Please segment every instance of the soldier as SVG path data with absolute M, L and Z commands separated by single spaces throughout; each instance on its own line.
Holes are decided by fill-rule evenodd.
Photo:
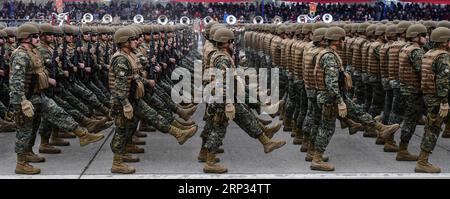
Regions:
M 425 26 L 421 24 L 414 24 L 409 26 L 406 32 L 406 36 L 407 44 L 400 50 L 399 59 L 399 69 L 400 91 L 403 98 L 404 96 L 405 106 L 405 114 L 404 123 L 402 127 L 399 149 L 396 159 L 398 161 L 417 161 L 418 157 L 409 153 L 408 150 L 408 144 L 416 128 L 417 121 L 421 117 L 423 109 L 423 101 L 420 89 L 420 75 L 422 59 L 424 54 L 422 47 L 426 42 L 426 36 L 427 30 Z
M 431 164 L 428 160 L 429 156 L 434 149 L 441 130 L 442 121 L 448 114 L 449 105 L 448 104 L 449 78 L 450 56 L 449 52 L 450 42 L 450 29 L 441 27 L 431 31 L 429 47 L 431 48 L 423 57 L 421 69 L 421 90 L 423 94 L 423 98 L 425 102 L 427 115 L 425 125 L 425 132 L 421 144 L 421 149 L 415 169 L 415 173 L 440 173 L 442 170 L 438 167 Z
M 152 83 L 141 77 L 141 72 L 139 67 L 137 58 L 132 52 L 136 47 L 138 36 L 129 28 L 122 28 L 115 32 L 114 41 L 120 49 L 115 53 L 111 59 L 111 68 L 109 74 L 109 86 L 112 92 L 113 114 L 115 118 L 116 131 L 111 142 L 111 148 L 114 154 L 111 173 L 134 173 L 135 169 L 131 166 L 124 164 L 123 161 L 136 162 L 137 158 L 127 154 L 126 141 L 135 131 L 137 126 L 137 122 L 141 119 L 146 121 L 159 130 L 164 133 L 168 133 L 176 138 L 180 144 L 184 144 L 187 140 L 195 134 L 197 127 L 191 128 L 187 130 L 182 130 L 171 125 L 166 119 L 161 116 L 153 109 L 146 104 L 142 99 L 145 93 L 144 84 L 150 84 Z
M 9 95 L 8 81 L 9 77 L 9 68 L 6 64 L 5 55 L 6 55 L 5 44 L 7 38 L 7 34 L 4 30 L 0 30 L 0 93 L 2 96 L 0 99 L 0 132 L 11 132 L 16 130 L 16 127 L 14 122 L 6 121 L 8 112 L 7 107 L 7 105 L 10 105 L 5 103 L 9 103 L 9 99 L 7 99 Z
M 14 112 L 15 121 L 18 127 L 17 132 L 17 138 L 15 150 L 17 154 L 17 163 L 15 172 L 18 174 L 39 174 L 41 170 L 32 166 L 27 162 L 40 162 L 45 161 L 45 159 L 33 153 L 32 148 L 35 137 L 35 133 L 40 122 L 43 123 L 51 123 L 59 128 L 75 133 L 79 138 L 81 147 L 100 140 L 104 137 L 102 134 L 89 134 L 85 128 L 80 127 L 78 123 L 51 99 L 46 97 L 43 93 L 48 87 L 56 85 L 56 80 L 48 77 L 48 73 L 42 64 L 39 54 L 36 47 L 39 43 L 39 31 L 38 27 L 30 24 L 24 24 L 17 29 L 17 37 L 20 41 L 20 46 L 15 50 L 11 56 L 11 77 L 10 82 L 11 96 L 11 105 Z
M 364 23 L 358 25 L 357 32 L 355 35 L 356 39 L 355 39 L 351 48 L 352 48 L 352 62 L 351 60 L 352 67 L 354 71 L 352 79 L 354 83 L 354 97 L 356 100 L 355 102 L 358 104 L 363 104 L 364 102 L 365 97 L 364 92 L 365 94 L 364 84 L 363 84 L 361 75 L 362 71 L 362 57 L 361 50 L 362 46 L 367 40 L 365 34 L 366 30 L 369 25 L 370 24 Z

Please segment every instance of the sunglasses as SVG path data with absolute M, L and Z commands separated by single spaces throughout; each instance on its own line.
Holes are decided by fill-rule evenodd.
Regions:
M 36 39 L 40 38 L 39 37 L 39 35 L 38 34 L 34 34 L 30 36 L 33 38 Z
M 139 39 L 137 38 L 129 38 L 129 41 L 137 41 Z

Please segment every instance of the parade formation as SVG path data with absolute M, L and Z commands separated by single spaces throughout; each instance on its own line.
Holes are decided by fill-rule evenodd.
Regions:
M 114 133 L 110 145 L 113 156 L 110 172 L 126 174 L 135 173 L 136 168 L 126 163 L 141 161 L 137 155 L 146 152 L 140 145 L 146 144 L 141 138 L 147 136 L 146 132 L 156 131 L 173 136 L 181 146 L 196 135 L 201 137 L 197 161 L 203 162 L 203 173 L 226 173 L 229 169 L 220 163 L 219 154 L 225 152 L 222 147 L 229 124 L 234 121 L 247 135 L 260 142 L 264 153 L 269 153 L 284 146 L 287 142 L 273 137 L 279 131 L 291 132 L 292 144 L 299 146 L 299 152 L 306 153 L 305 161 L 310 162 L 310 170 L 335 171 L 330 158 L 324 154 L 337 126 L 348 129 L 350 136 L 362 131 L 364 137 L 376 138 L 375 145 L 383 145 L 384 152 L 396 154 L 395 161 L 415 161 L 415 173 L 440 173 L 442 169 L 428 161 L 439 137 L 450 138 L 450 124 L 448 99 L 450 71 L 450 21 L 369 21 L 360 23 L 299 18 L 298 23 L 284 22 L 279 19 L 269 24 L 257 19 L 252 23 L 239 23 L 231 14 L 224 23 L 206 19 L 201 38 L 188 18 L 168 24 L 167 18 L 159 17 L 157 23 L 145 23 L 141 16 L 136 16 L 133 24 L 112 24 L 108 16 L 102 22 L 94 23 L 87 14 L 81 23 L 65 23 L 63 14 L 59 24 L 27 22 L 17 27 L 0 27 L 0 132 L 16 133 L 15 151 L 17 155 L 16 174 L 40 174 L 36 163 L 47 161 L 43 155 L 63 153 L 61 146 L 70 145 L 65 139 L 78 138 L 81 147 L 104 139 L 103 130 L 114 127 Z M 248 87 L 243 92 L 248 97 L 246 102 L 224 101 L 207 103 L 203 118 L 205 125 L 198 134 L 199 126 L 191 118 L 200 104 L 191 100 L 176 104 L 172 98 L 175 85 L 182 80 L 177 69 L 184 69 L 194 74 L 196 60 L 201 60 L 201 70 L 215 69 L 225 74 L 227 70 L 255 69 L 257 77 L 261 69 L 278 69 L 276 74 L 269 74 L 268 79 L 280 79 L 277 88 L 279 98 L 277 102 L 269 102 L 259 99 L 249 103 L 248 95 L 252 89 L 272 96 L 276 90 L 265 90 L 246 84 L 248 80 L 234 76 L 231 81 L 242 82 Z M 410 153 L 407 148 L 417 125 L 425 125 L 420 154 Z M 213 76 L 202 80 L 202 85 L 217 85 L 209 94 L 225 93 L 229 82 L 224 83 Z M 263 110 L 276 110 L 270 115 L 272 120 L 262 119 Z M 40 137 L 39 154 L 32 150 L 38 133 Z M 401 133 L 400 140 L 393 139 L 396 132 Z M 271 80 L 266 87 L 271 88 Z

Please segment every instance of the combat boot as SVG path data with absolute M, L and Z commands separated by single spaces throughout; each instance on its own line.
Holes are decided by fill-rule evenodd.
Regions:
M 125 147 L 126 152 L 131 153 L 143 153 L 145 152 L 144 148 L 141 148 L 133 144 L 126 144 Z
M 196 124 L 195 122 L 191 120 L 185 121 L 177 120 L 176 118 L 177 122 L 178 122 L 183 125 L 186 126 L 192 126 Z
M 137 136 L 133 135 L 132 138 L 132 143 L 136 145 L 144 145 L 147 143 L 145 141 L 138 138 Z
M 442 138 L 450 138 L 450 118 L 446 119 L 448 120 L 446 123 L 444 131 L 443 130 Z
M 195 126 L 196 126 L 196 124 L 194 125 L 189 126 L 185 126 L 177 121 L 178 120 L 173 120 L 171 124 L 171 125 L 176 127 L 182 130 L 187 130 L 194 127 Z
M 383 150 L 385 152 L 398 152 L 399 149 L 395 141 L 394 140 L 393 136 L 385 140 L 385 142 Z
M 225 173 L 227 172 L 227 168 L 218 164 L 216 164 L 216 158 L 214 153 L 208 152 L 207 153 L 207 159 L 203 169 L 204 173 Z
M 104 135 L 100 133 L 94 134 L 89 133 L 86 128 L 78 127 L 73 131 L 75 135 L 79 138 L 80 146 L 85 146 L 91 143 L 93 143 L 99 141 L 104 138 Z
M 219 154 L 224 153 L 224 149 L 220 147 L 216 150 L 216 152 L 214 153 Z
M 291 120 L 287 118 L 283 119 L 283 131 L 290 132 L 292 131 L 293 123 L 292 125 L 292 120 Z
M 374 119 L 376 122 L 380 122 L 381 124 L 382 115 L 376 115 L 378 116 L 374 117 Z
M 102 120 L 93 120 L 88 118 L 84 118 L 81 122 L 80 125 L 86 128 L 87 128 L 88 132 L 92 133 L 96 133 L 101 131 L 112 126 L 113 122 L 110 121 L 105 117 L 104 116 Z
M 282 109 L 283 106 L 284 108 L 284 102 L 285 104 L 284 100 L 281 100 L 275 104 L 271 105 L 267 108 L 269 111 L 273 113 L 274 114 L 270 114 L 268 115 L 272 118 L 274 118 L 278 115 L 280 115 L 279 120 L 282 120 L 282 118 L 280 114 L 280 113 Z
M 182 130 L 173 126 L 171 126 L 169 130 L 169 134 L 175 137 L 180 145 L 182 145 L 190 138 L 195 134 L 198 128 L 199 127 L 195 126 L 194 127 L 187 130 Z
M 271 138 L 278 132 L 282 125 L 282 122 L 280 121 L 278 122 L 277 123 L 273 125 L 268 127 L 264 125 L 261 125 L 262 129 L 264 133 L 267 137 Z
M 112 166 L 111 171 L 113 173 L 117 173 L 128 174 L 135 173 L 135 169 L 134 167 L 123 163 L 123 159 L 122 155 L 118 154 L 114 154 Z
M 380 137 L 385 139 L 389 137 L 395 133 L 400 127 L 400 125 L 399 124 L 385 125 L 379 122 L 377 122 L 375 127 L 378 132 L 380 136 Z
M 333 165 L 329 163 L 325 163 L 322 159 L 322 153 L 316 151 L 314 154 L 313 159 L 310 166 L 311 170 L 326 171 L 334 171 L 334 167 Z
M 396 160 L 399 161 L 416 161 L 418 160 L 418 156 L 410 154 L 408 150 L 408 145 L 409 144 L 400 142 L 399 149 L 397 153 Z
M 348 127 L 349 133 L 350 135 L 354 135 L 355 134 L 359 131 L 363 131 L 364 130 L 364 126 L 360 123 L 354 122 L 353 120 L 346 118 L 342 118 L 341 121 Z
M 16 131 L 16 127 L 15 122 L 9 122 L 0 118 L 0 133 L 3 132 L 12 132 Z
M 276 149 L 280 148 L 286 144 L 286 142 L 281 140 L 272 140 L 265 135 L 263 134 L 259 136 L 258 139 L 263 145 L 264 151 L 265 153 L 269 153 Z
M 49 144 L 49 138 L 41 135 L 41 142 L 39 148 L 39 153 L 52 154 L 57 154 L 61 153 L 61 150 Z
M 177 108 L 188 109 L 194 107 L 195 107 L 195 105 L 191 103 L 190 104 L 184 105 L 177 104 Z
M 202 147 L 198 155 L 198 162 L 201 162 L 202 163 L 207 161 L 207 153 L 208 155 L 207 149 L 203 148 Z M 215 163 L 220 162 L 220 159 L 216 157 L 215 159 Z
M 190 118 L 195 112 L 197 108 L 198 107 L 194 107 L 186 109 L 177 108 L 176 113 L 177 111 L 177 113 L 182 119 L 186 120 L 186 121 L 190 119 Z
M 50 141 L 49 144 L 55 146 L 69 146 L 70 144 L 71 143 L 63 139 L 58 137 L 58 135 L 59 133 L 57 129 L 53 129 L 51 135 Z
M 418 161 L 415 168 L 415 172 L 418 173 L 441 173 L 441 169 L 439 167 L 435 166 L 428 162 L 428 160 L 430 153 L 423 150 L 422 149 L 419 155 L 418 160 Z
M 261 118 L 257 118 L 259 122 L 260 122 L 264 125 L 270 125 L 268 124 L 272 123 L 272 120 L 266 120 Z
M 102 105 L 103 106 L 100 106 L 97 110 L 101 113 L 106 117 L 108 121 L 112 121 L 113 119 L 111 118 L 110 111 L 108 108 Z
M 294 127 L 293 132 L 295 133 L 293 141 L 294 146 L 295 145 L 301 145 L 303 140 L 303 133 L 301 129 L 297 127 Z
M 23 155 L 17 154 L 17 161 L 15 171 L 16 174 L 21 174 L 32 175 L 41 173 L 39 168 L 36 168 L 29 164 L 26 160 L 25 155 Z
M 31 150 L 29 151 L 24 154 L 25 160 L 27 162 L 38 163 L 45 162 L 45 158 L 36 154 Z
M 135 137 L 136 136 L 140 138 L 148 137 L 147 136 L 147 134 L 142 132 L 142 131 L 137 130 L 135 133 Z
M 315 152 L 314 146 L 311 144 L 310 144 L 306 155 L 305 157 L 305 161 L 310 162 L 312 161 L 314 156 Z M 322 154 L 322 161 L 327 162 L 329 161 L 329 157 L 326 155 Z
M 378 136 L 375 143 L 377 145 L 384 145 L 385 143 L 385 139 L 384 139 L 379 136 Z
M 139 129 L 139 131 L 146 132 L 155 132 L 156 130 L 155 128 L 150 125 L 146 122 L 145 121 L 141 121 Z
M 138 162 L 140 161 L 139 157 L 131 155 L 132 154 L 123 154 L 122 156 L 123 162 Z
M 375 128 L 365 127 L 364 131 L 363 136 L 364 137 L 374 138 L 377 137 L 377 133 Z
M 74 134 L 71 132 L 63 131 L 59 131 L 57 137 L 65 139 L 71 139 L 76 138 L 75 134 Z
M 300 151 L 303 152 L 307 152 L 311 144 L 311 141 L 309 136 L 304 136 L 303 142 L 301 148 L 300 146 Z

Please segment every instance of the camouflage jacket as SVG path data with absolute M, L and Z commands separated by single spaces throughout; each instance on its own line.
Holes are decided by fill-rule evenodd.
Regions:
M 436 94 L 434 95 L 425 95 L 424 98 L 425 103 L 429 106 L 439 106 L 440 103 L 444 103 L 448 102 L 449 82 L 450 73 L 449 69 L 450 65 L 450 55 L 448 54 L 440 54 L 435 60 L 432 64 L 432 69 L 435 75 L 436 90 Z
M 421 71 L 422 59 L 425 53 L 422 49 L 415 49 L 417 50 L 413 50 L 409 56 L 409 61 L 412 63 L 414 71 L 418 73 Z M 419 90 L 410 85 L 400 84 L 400 89 L 403 95 L 407 95 L 416 94 L 420 92 Z M 408 42 L 403 48 L 404 48 L 408 47 L 414 43 Z
M 319 60 L 320 67 L 324 70 L 324 76 L 326 91 L 317 91 L 317 103 L 339 103 L 343 102 L 343 97 L 341 94 L 339 84 L 339 73 L 341 69 L 341 65 L 339 57 L 332 53 L 325 53 Z

